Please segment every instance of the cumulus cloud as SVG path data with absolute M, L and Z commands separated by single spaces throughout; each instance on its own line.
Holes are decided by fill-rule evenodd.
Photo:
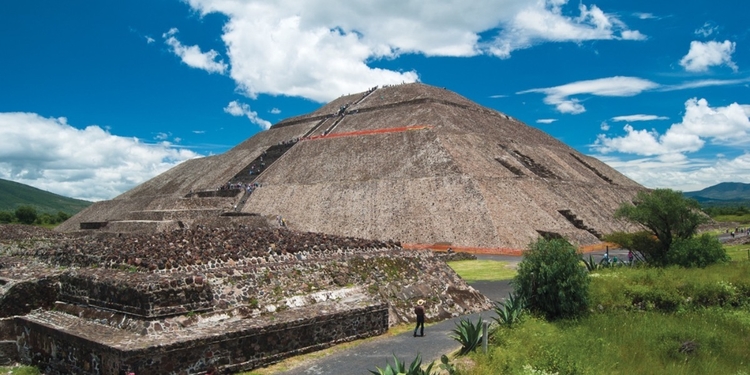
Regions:
M 545 124 L 550 124 L 558 120 L 556 119 L 540 119 L 536 120 L 536 123 Z
M 629 28 L 614 15 L 606 13 L 598 7 L 581 4 L 571 12 L 566 11 L 568 0 L 504 0 L 500 6 L 495 0 L 464 1 L 448 0 L 437 3 L 417 0 L 387 0 L 383 2 L 361 2 L 326 0 L 295 1 L 227 0 L 187 0 L 188 4 L 201 14 L 220 13 L 228 17 L 222 35 L 231 67 L 229 73 L 243 93 L 252 98 L 260 94 L 298 96 L 322 102 L 331 100 L 343 94 L 362 91 L 372 86 L 416 81 L 420 78 L 415 71 L 396 71 L 368 66 L 372 60 L 394 58 L 404 54 L 465 57 L 485 54 L 508 58 L 513 51 L 546 42 L 579 42 L 591 40 L 642 39 L 643 35 Z
M 558 111 L 562 113 L 579 114 L 585 112 L 585 107 L 581 104 L 579 99 L 570 97 L 576 95 L 588 95 L 614 97 L 620 97 L 633 96 L 647 90 L 653 89 L 659 86 L 659 85 L 651 81 L 635 77 L 628 77 L 616 76 L 606 78 L 574 82 L 559 86 L 554 87 L 533 89 L 518 92 L 518 94 L 532 93 L 542 93 L 546 95 L 544 102 L 550 105 L 554 105 Z
M 703 147 L 706 141 L 723 144 L 745 144 L 750 143 L 750 110 L 745 106 L 734 103 L 724 107 L 711 108 L 705 99 L 692 98 L 685 102 L 685 113 L 680 123 L 673 124 L 664 134 L 659 134 L 656 130 L 636 129 L 630 124 L 624 126 L 625 135 L 617 137 L 609 137 L 603 134 L 599 135 L 592 148 L 603 154 L 615 152 L 648 156 L 660 155 L 664 157 L 698 151 Z
M 281 110 L 277 108 L 272 108 L 269 112 L 273 114 L 280 114 L 281 112 Z
M 260 118 L 256 112 L 251 110 L 249 105 L 244 103 L 240 103 L 236 101 L 231 101 L 224 109 L 225 112 L 237 117 L 242 116 L 246 116 L 252 123 L 257 125 L 266 130 L 270 128 L 272 124 L 268 121 Z
M 692 41 L 690 45 L 690 51 L 680 61 L 680 65 L 684 67 L 687 71 L 694 72 L 702 72 L 707 71 L 709 67 L 725 65 L 735 71 L 739 69 L 732 59 L 732 55 L 735 51 L 736 43 L 727 40 L 723 42 L 710 41 L 705 43 L 698 41 Z
M 603 131 L 608 131 L 610 129 L 610 125 L 606 122 L 602 122 L 600 125 L 600 129 Z
M 638 114 L 633 115 L 617 116 L 612 118 L 612 121 L 619 122 L 629 122 L 646 121 L 663 120 L 667 120 L 668 117 L 652 115 Z
M 524 49 L 543 42 L 580 42 L 592 40 L 624 39 L 629 40 L 642 40 L 646 37 L 638 31 L 629 30 L 625 24 L 614 15 L 606 13 L 595 5 L 588 7 L 583 4 L 579 4 L 579 15 L 575 17 L 564 14 L 562 8 L 569 2 L 566 0 L 549 0 L 545 1 L 530 1 L 518 2 L 521 8 L 509 11 L 510 19 L 501 23 L 499 36 L 490 45 L 489 53 L 502 58 L 508 58 L 514 50 Z M 491 8 L 502 8 L 506 7 L 495 6 Z
M 155 42 L 155 38 L 154 40 L 153 38 L 149 36 L 145 36 L 145 37 L 147 44 L 151 44 Z
M 594 155 L 601 160 L 625 175 L 649 188 L 669 188 L 684 191 L 696 191 L 723 181 L 743 182 L 750 183 L 750 154 L 745 153 L 733 158 L 726 158 L 719 154 L 715 155 L 709 155 L 704 158 L 689 158 L 679 155 L 675 158 L 666 158 L 662 156 L 654 157 L 644 157 L 632 159 L 624 159 L 618 156 L 600 155 Z
M 179 56 L 184 63 L 191 67 L 201 69 L 211 73 L 216 73 L 223 74 L 228 70 L 228 65 L 221 60 L 216 61 L 219 56 L 218 52 L 212 49 L 207 52 L 202 52 L 198 46 L 185 46 L 174 36 L 178 33 L 178 29 L 173 28 L 162 35 L 166 44 L 172 48 L 172 52 Z
M 34 113 L 0 113 L 0 177 L 26 184 L 61 195 L 94 201 L 110 199 L 159 174 L 186 160 L 201 156 L 189 150 L 175 148 L 169 143 L 146 144 L 135 138 L 122 137 L 111 134 L 95 124 L 80 130 L 68 124 L 66 118 L 45 118 Z

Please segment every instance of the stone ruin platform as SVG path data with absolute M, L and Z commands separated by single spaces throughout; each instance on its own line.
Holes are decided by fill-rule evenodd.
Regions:
M 427 321 L 490 309 L 490 301 L 466 284 L 440 259 L 428 251 L 406 251 L 396 242 L 374 241 L 276 229 L 226 228 L 199 228 L 152 234 L 65 235 L 35 228 L 0 225 L 0 360 L 15 360 L 39 366 L 45 373 L 116 374 L 132 371 L 138 374 L 202 374 L 214 368 L 223 372 L 247 370 L 277 362 L 283 358 L 386 332 L 389 326 L 412 320 L 412 304 L 420 298 L 428 301 Z

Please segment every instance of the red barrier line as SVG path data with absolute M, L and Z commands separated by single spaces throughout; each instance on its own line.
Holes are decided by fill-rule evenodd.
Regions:
M 503 255 L 522 256 L 525 251 L 524 249 L 506 248 L 487 248 L 477 247 L 455 246 L 444 244 L 402 244 L 402 248 L 409 250 L 430 250 L 444 252 L 449 248 L 457 252 L 465 252 L 473 254 L 496 255 Z M 618 246 L 612 243 L 603 242 L 599 244 L 582 246 L 578 248 L 579 252 L 584 253 L 605 250 L 608 245 L 611 248 L 617 248 Z
M 340 133 L 334 133 L 326 135 L 320 135 L 303 138 L 303 140 L 312 140 L 334 138 L 340 137 L 357 136 L 375 134 L 381 134 L 402 132 L 414 130 L 419 130 L 430 129 L 434 127 L 430 125 L 413 125 L 415 126 L 399 127 L 389 128 L 357 131 Z

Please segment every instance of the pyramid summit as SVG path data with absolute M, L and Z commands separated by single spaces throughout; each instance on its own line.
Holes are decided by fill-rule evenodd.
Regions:
M 412 245 L 447 244 L 456 247 L 521 249 L 540 236 L 562 236 L 579 245 L 598 243 L 602 234 L 630 229 L 629 224 L 613 219 L 613 213 L 622 202 L 631 201 L 643 187 L 598 160 L 582 154 L 545 133 L 507 115 L 479 105 L 449 90 L 418 83 L 373 88 L 362 93 L 341 97 L 308 114 L 289 118 L 250 138 L 225 153 L 187 161 L 109 201 L 95 203 L 57 228 L 61 231 L 93 230 L 106 231 L 155 231 L 203 225 L 285 225 L 294 230 L 384 240 L 392 239 Z

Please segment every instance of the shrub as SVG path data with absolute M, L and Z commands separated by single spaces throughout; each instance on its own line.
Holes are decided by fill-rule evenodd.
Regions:
M 525 300 L 528 308 L 533 311 L 545 315 L 547 319 L 573 318 L 586 311 L 588 307 L 588 294 L 589 280 L 587 270 L 580 265 L 580 257 L 576 250 L 569 242 L 559 239 L 547 240 L 541 239 L 530 245 L 529 250 L 525 252 L 523 260 L 519 264 L 518 273 L 513 282 L 514 288 L 517 295 Z
M 0 211 L 0 223 L 6 224 L 8 223 L 12 223 L 15 217 L 16 216 L 12 213 L 7 211 Z
M 472 323 L 470 319 L 462 319 L 456 323 L 456 328 L 451 332 L 455 333 L 450 337 L 461 343 L 462 347 L 459 352 L 459 355 L 465 355 L 475 350 L 478 346 L 482 339 L 482 331 L 483 321 L 481 315 L 476 324 Z
M 15 215 L 18 221 L 23 224 L 32 224 L 36 221 L 37 217 L 37 213 L 36 209 L 30 206 L 19 206 L 15 211 Z
M 719 240 L 715 237 L 708 234 L 704 234 L 697 237 L 686 239 L 677 239 L 673 242 L 667 257 L 668 263 L 688 268 L 695 267 L 704 268 L 709 265 L 720 262 L 725 262 L 730 260 L 725 250 Z

